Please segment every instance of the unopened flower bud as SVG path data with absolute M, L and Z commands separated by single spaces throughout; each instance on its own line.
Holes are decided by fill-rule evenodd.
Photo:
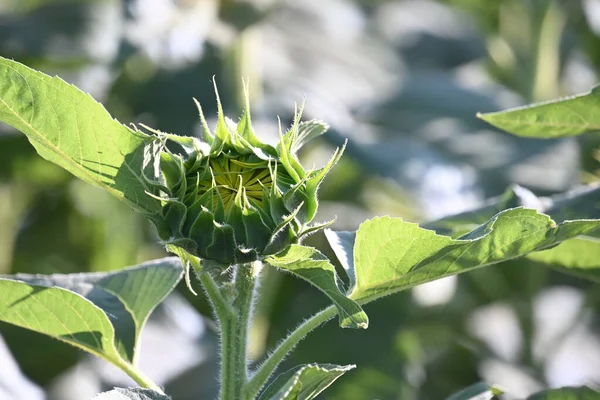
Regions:
M 234 127 L 225 118 L 217 93 L 218 119 L 214 134 L 209 129 L 201 108 L 197 102 L 203 131 L 203 139 L 173 135 L 151 130 L 157 134 L 157 141 L 147 151 L 143 176 L 163 205 L 161 214 L 153 218 L 162 239 L 168 245 L 180 247 L 194 256 L 228 265 L 259 260 L 264 256 L 280 252 L 306 235 L 323 227 L 327 224 L 311 225 L 317 211 L 318 202 L 317 191 L 326 174 L 339 159 L 343 150 L 337 149 L 331 159 L 322 169 L 305 171 L 295 154 L 309 140 L 324 133 L 328 127 L 320 121 L 299 122 L 301 112 L 297 111 L 292 126 L 286 134 L 280 133 L 280 141 L 276 147 L 261 142 L 256 136 L 251 124 L 247 91 L 246 106 L 238 125 Z M 180 155 L 166 147 L 168 141 L 177 143 L 184 150 Z

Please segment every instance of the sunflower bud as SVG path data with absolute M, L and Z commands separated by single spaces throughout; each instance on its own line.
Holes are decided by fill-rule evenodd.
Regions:
M 252 129 L 247 90 L 245 85 L 246 107 L 237 126 L 225 117 L 217 93 L 218 119 L 214 134 L 208 127 L 200 105 L 196 101 L 203 130 L 203 139 L 173 135 L 145 128 L 157 134 L 157 140 L 146 149 L 143 175 L 150 188 L 149 195 L 160 198 L 162 206 L 161 213 L 153 218 L 161 238 L 170 247 L 176 246 L 195 256 L 227 265 L 256 261 L 267 255 L 278 253 L 308 234 L 322 228 L 328 224 L 311 225 L 318 208 L 317 191 L 326 174 L 339 159 L 344 149 L 337 149 L 328 163 L 319 170 L 304 170 L 295 153 L 309 140 L 324 133 L 328 127 L 324 122 L 314 121 L 300 122 L 301 110 L 296 110 L 293 126 L 285 134 L 280 130 L 280 143 L 275 147 L 260 141 Z M 167 145 L 169 141 L 177 143 L 183 152 L 172 152 Z

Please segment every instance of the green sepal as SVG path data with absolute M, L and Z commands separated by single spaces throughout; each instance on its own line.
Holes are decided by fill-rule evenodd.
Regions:
M 235 164 L 241 167 L 249 169 L 253 169 L 264 168 L 267 164 L 269 160 L 264 160 L 254 154 L 244 156 L 244 161 L 237 159 L 230 159 L 231 163 Z
M 276 177 L 277 186 L 280 190 L 284 192 L 288 190 L 295 185 L 297 181 L 293 180 L 287 173 L 284 168 L 278 168 L 276 172 L 277 172 Z
M 277 156 L 277 152 L 276 149 L 269 145 L 261 142 L 256 136 L 255 132 L 252 126 L 249 99 L 249 91 L 247 82 L 243 82 L 244 104 L 244 111 L 237 126 L 237 134 L 242 145 L 249 147 L 256 156 L 263 160 L 267 160 Z
M 197 253 L 204 258 L 208 258 L 208 247 L 212 245 L 215 239 L 215 235 L 214 231 L 215 227 L 214 222 L 214 215 L 207 209 L 203 208 L 202 212 L 198 216 L 194 221 L 190 229 L 189 237 L 196 243 Z
M 165 179 L 166 185 L 173 194 L 176 195 L 181 183 L 185 177 L 185 171 L 182 158 L 178 156 L 170 153 L 166 151 L 162 151 L 160 156 L 161 160 L 160 164 L 161 166 L 161 171 Z
M 305 189 L 306 183 L 306 178 L 300 182 L 295 185 L 289 190 L 284 194 L 283 199 L 286 209 L 291 210 L 299 209 L 297 216 L 298 220 L 303 224 L 310 222 L 313 219 L 309 217 L 308 207 L 300 207 L 300 205 L 305 204 L 309 204 L 311 200 L 307 194 Z
M 205 143 L 201 141 L 197 138 L 192 136 L 182 136 L 173 134 L 165 133 L 164 135 L 169 139 L 178 144 L 184 149 L 189 156 L 194 156 L 198 155 L 204 157 L 208 156 L 210 152 L 210 148 Z
M 298 126 L 298 131 L 296 136 L 290 147 L 292 153 L 295 153 L 308 142 L 313 139 L 324 134 L 329 128 L 328 124 L 324 122 L 319 120 L 313 119 L 314 120 L 300 122 Z
M 336 218 L 332 219 L 332 220 L 320 223 L 316 223 L 309 226 L 304 227 L 304 229 L 299 233 L 299 237 L 304 237 L 312 234 L 328 227 L 336 221 Z
M 194 241 L 188 238 L 173 238 L 164 242 L 163 243 L 170 252 L 172 247 L 176 247 L 190 254 L 195 254 L 196 245 Z
M 304 204 L 300 204 L 297 208 L 292 211 L 289 215 L 285 216 L 283 216 L 281 221 L 277 226 L 274 231 L 277 232 L 284 228 L 285 226 L 290 225 L 293 223 L 297 215 L 302 208 Z
M 225 209 L 222 197 L 221 196 L 217 187 L 213 186 L 204 193 L 204 194 L 196 201 L 206 208 L 213 212 L 216 222 L 223 223 L 225 222 Z
M 197 296 L 197 294 L 193 288 L 192 288 L 190 276 L 190 265 L 200 265 L 196 257 L 195 257 L 183 247 L 178 244 L 170 243 L 165 243 L 165 248 L 167 251 L 176 255 L 179 257 L 182 263 L 184 271 L 184 278 L 186 286 L 191 293 Z M 196 263 L 191 262 L 194 259 L 196 259 Z
M 207 146 L 207 144 L 199 140 L 198 138 L 190 136 L 183 136 L 167 133 L 161 133 L 161 135 L 174 142 L 181 146 L 185 151 L 190 159 L 192 159 L 187 161 L 196 161 L 197 158 L 201 159 L 208 156 L 210 153 L 210 147 Z
M 299 123 L 303 112 L 304 106 L 304 102 L 299 108 L 296 102 L 295 106 L 293 123 L 286 133 L 286 134 L 281 136 L 278 145 L 278 149 L 280 152 L 283 151 L 291 152 L 292 144 L 296 139 L 298 135 L 298 131 Z
M 213 206 L 210 208 L 215 211 L 213 211 L 215 217 L 215 221 L 221 223 L 225 222 L 225 208 L 223 200 L 221 195 L 218 189 L 213 187 L 212 191 L 214 192 L 213 200 Z
M 242 210 L 242 220 L 244 225 L 246 236 L 246 243 L 249 247 L 262 251 L 267 245 L 271 237 L 272 233 L 271 229 L 264 220 L 257 209 L 249 205 Z
M 160 155 L 164 148 L 164 143 L 159 137 L 144 145 L 144 157 L 142 165 L 142 178 L 153 190 L 153 195 L 156 195 L 158 191 L 162 191 L 171 197 L 172 194 L 165 184 L 164 179 L 161 173 L 161 169 L 160 164 L 161 160 Z
M 174 195 L 179 199 L 183 199 L 186 197 L 187 189 L 187 180 L 185 176 L 185 172 L 184 174 L 183 172 L 182 177 L 180 184 L 176 187 L 174 189 Z M 180 159 L 182 163 L 183 163 L 183 159 Z
M 206 251 L 209 259 L 215 260 L 224 264 L 230 265 L 235 263 L 235 252 L 236 246 L 233 229 L 230 225 L 224 224 L 219 224 L 215 222 L 214 225 L 214 241 L 211 245 L 207 247 Z
M 277 146 L 277 150 L 281 164 L 285 170 L 292 178 L 296 183 L 302 179 L 292 164 L 293 163 L 291 153 L 289 149 L 290 147 L 286 138 L 282 133 L 281 128 L 281 122 L 279 122 L 279 132 L 280 140 Z
M 286 208 L 283 197 L 280 191 L 275 182 L 274 181 L 272 188 L 271 193 L 269 197 L 269 208 L 272 220 L 275 221 L 282 221 L 285 217 L 290 211 Z
M 162 215 L 148 215 L 149 218 L 153 223 L 156 228 L 158 235 L 161 240 L 167 240 L 171 235 L 171 230 L 169 225 Z
M 191 293 L 197 296 L 197 294 L 192 287 L 190 277 L 190 265 L 192 264 L 191 260 L 197 258 L 192 255 L 195 254 L 195 243 L 191 240 L 186 238 L 178 239 L 164 243 L 166 250 L 172 253 L 177 255 L 181 260 L 184 270 L 184 278 L 186 286 Z
M 198 198 L 192 205 L 188 207 L 187 213 L 186 220 L 183 227 L 183 232 L 185 236 L 189 237 L 191 233 L 192 226 L 200 214 L 208 208 L 202 200 L 202 198 Z
M 294 232 L 290 223 L 273 234 L 269 242 L 265 248 L 263 252 L 264 255 L 271 255 L 279 253 L 290 245 L 296 243 L 297 239 L 297 236 Z
M 256 202 L 254 199 L 248 199 L 248 202 L 245 206 L 244 210 L 249 209 L 249 213 L 254 212 L 258 213 L 263 223 L 271 233 L 276 226 L 272 218 L 270 211 L 270 194 L 268 189 L 263 186 L 263 193 L 261 203 Z
M 211 151 L 212 149 L 212 145 L 214 141 L 214 137 L 211 133 L 209 128 L 205 117 L 201 106 L 197 99 L 193 97 L 193 100 L 196 106 L 198 111 L 202 129 L 203 137 L 204 141 L 209 145 L 211 146 Z
M 290 168 L 292 168 L 301 180 L 305 177 L 306 173 L 298 159 L 295 151 L 293 151 L 294 145 L 299 136 L 300 119 L 303 112 L 304 105 L 303 103 L 299 110 L 296 105 L 296 109 L 293 123 L 289 130 L 280 142 L 280 150 L 288 155 L 286 158 Z
M 291 148 L 288 156 L 288 160 L 289 164 L 294 170 L 298 175 L 300 179 L 304 179 L 306 175 L 306 171 L 305 171 L 295 153 L 291 151 Z
M 242 206 L 243 208 L 242 199 L 244 187 L 240 184 L 238 191 L 234 200 L 234 204 L 231 208 L 228 214 L 226 222 L 229 225 L 233 228 L 236 244 L 242 244 L 246 242 L 246 236 L 243 222 L 242 217 Z
M 290 245 L 298 241 L 298 230 L 296 224 L 296 216 L 303 206 L 301 203 L 290 215 L 284 217 L 282 222 L 277 226 L 263 253 L 264 254 L 276 254 Z
M 255 210 L 258 212 L 266 226 L 268 227 L 271 232 L 275 229 L 276 225 L 273 219 L 271 212 L 271 208 L 270 204 L 271 200 L 270 197 L 271 195 L 270 190 L 263 186 L 262 207 L 261 207 L 256 204 L 251 200 L 250 201 L 253 205 Z
M 303 205 L 302 204 L 289 215 L 285 217 L 281 223 L 277 226 L 266 247 L 263 253 L 266 255 L 275 254 L 283 250 L 290 245 L 297 242 L 298 236 L 294 224 L 297 213 L 299 212 Z
M 215 140 L 211 148 L 211 153 L 219 152 L 223 151 L 225 146 L 235 147 L 234 138 L 228 127 L 223 110 L 218 91 L 216 84 L 216 81 L 213 81 L 214 85 L 215 94 L 217 103 L 217 124 L 215 130 Z M 221 148 L 215 148 L 216 142 Z
M 210 147 L 208 144 L 201 141 L 197 138 L 189 136 L 184 136 L 163 132 L 143 124 L 139 124 L 145 129 L 157 135 L 161 139 L 168 139 L 177 144 L 185 151 L 186 155 L 185 167 L 188 171 L 194 167 L 192 166 L 204 158 L 210 154 Z
M 182 203 L 178 201 L 171 201 L 164 206 L 164 217 L 170 227 L 171 233 L 175 237 L 179 236 L 183 236 L 183 226 L 186 219 L 187 207 Z
M 321 183 L 329 171 L 340 159 L 345 149 L 347 141 L 343 146 L 335 151 L 328 163 L 324 167 L 319 170 L 312 172 L 306 183 L 306 191 L 307 201 L 306 205 L 307 217 L 307 222 L 312 221 L 316 214 L 318 206 L 318 201 L 317 192 Z
M 179 180 L 175 171 L 171 171 L 170 175 L 171 181 L 167 175 L 167 185 L 169 189 L 167 192 L 170 196 L 175 196 L 180 199 L 183 197 L 187 189 L 187 182 L 185 178 L 185 172 L 202 158 L 208 151 L 207 145 L 192 137 L 181 136 L 168 133 L 152 128 L 143 124 L 139 124 L 145 129 L 157 135 L 161 143 L 161 164 L 169 157 L 162 158 L 163 153 L 171 156 L 172 160 L 166 160 L 170 165 L 173 161 L 178 165 L 171 165 L 166 168 L 179 170 L 181 175 L 181 180 Z M 183 158 L 170 152 L 163 143 L 166 138 L 178 144 L 186 152 L 185 163 Z
M 197 188 L 199 187 L 200 179 L 200 175 L 197 171 L 186 178 L 186 183 L 188 190 L 183 200 L 184 204 L 194 204 L 197 200 L 199 198 L 199 194 Z
M 237 136 L 239 143 L 243 146 L 249 149 L 253 156 L 255 156 L 263 161 L 277 160 L 277 151 L 271 146 L 263 143 L 261 147 L 257 147 L 251 144 L 244 138 L 240 136 Z
M 216 195 L 214 193 L 217 189 L 213 187 L 213 188 L 208 189 L 205 193 L 198 197 L 196 201 L 191 207 L 196 207 L 196 204 L 199 204 L 209 209 L 211 209 L 216 206 L 215 205 L 215 197 Z

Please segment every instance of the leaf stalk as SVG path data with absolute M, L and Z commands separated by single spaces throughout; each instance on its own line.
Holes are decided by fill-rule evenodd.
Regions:
M 267 358 L 256 371 L 243 389 L 243 399 L 255 399 L 265 384 L 279 365 L 296 346 L 301 341 L 312 331 L 331 319 L 337 315 L 337 311 L 336 307 L 332 305 L 322 310 L 303 322 L 283 340 L 279 343 L 275 349 Z

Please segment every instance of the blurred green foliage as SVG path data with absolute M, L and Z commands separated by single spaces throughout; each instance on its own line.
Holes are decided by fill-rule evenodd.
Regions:
M 100 100 L 119 121 L 142 122 L 164 131 L 193 136 L 200 131 L 192 96 L 201 101 L 206 115 L 217 115 L 211 81 L 215 75 L 227 115 L 240 113 L 241 76 L 250 78 L 256 129 L 267 138 L 276 138 L 278 115 L 286 125 L 293 115 L 293 103 L 306 100 L 306 116 L 329 121 L 333 130 L 301 153 L 305 165 L 321 165 L 332 148 L 349 138 L 347 153 L 322 187 L 321 220 L 337 215 L 336 229 L 354 229 L 369 216 L 390 214 L 414 221 L 427 221 L 468 209 L 518 183 L 546 196 L 598 179 L 598 136 L 542 142 L 509 136 L 484 125 L 474 114 L 587 90 L 596 81 L 599 58 L 600 11 L 593 1 L 510 0 L 494 2 L 482 0 L 413 1 L 389 0 L 316 0 L 297 2 L 290 0 L 85 0 L 6 0 L 0 4 L 0 54 L 70 81 Z M 431 289 L 418 289 L 386 298 L 367 307 L 371 322 L 368 331 L 342 331 L 333 323 L 313 333 L 286 362 L 286 367 L 314 361 L 357 365 L 322 397 L 330 399 L 439 399 L 480 380 L 496 383 L 521 395 L 550 386 L 587 383 L 600 378 L 584 354 L 600 354 L 597 336 L 599 297 L 598 286 L 539 267 L 532 261 L 520 260 L 461 275 Z M 0 125 L 0 273 L 62 273 L 111 270 L 164 255 L 152 228 L 124 205 L 38 157 L 23 135 Z M 259 300 L 257 325 L 252 329 L 253 357 L 259 358 L 303 318 L 327 304 L 326 298 L 298 280 L 269 271 L 264 278 L 264 296 Z M 24 373 L 34 382 L 52 389 L 58 377 L 81 360 L 80 352 L 40 335 L 2 324 L 0 331 Z M 209 360 L 164 382 L 176 400 L 199 398 L 199 381 L 213 376 L 214 363 Z M 548 323 L 543 306 L 550 296 L 579 304 L 567 317 L 570 326 Z M 210 319 L 205 301 L 180 288 L 185 298 Z M 321 234 L 306 241 L 333 256 Z M 573 351 L 573 340 L 592 342 L 580 352 Z M 550 331 L 554 345 L 548 346 L 539 332 Z M 50 398 L 67 398 L 55 390 L 50 390 Z M 571 369 L 583 372 L 570 377 L 564 374 Z M 156 358 L 167 357 L 155 346 Z

